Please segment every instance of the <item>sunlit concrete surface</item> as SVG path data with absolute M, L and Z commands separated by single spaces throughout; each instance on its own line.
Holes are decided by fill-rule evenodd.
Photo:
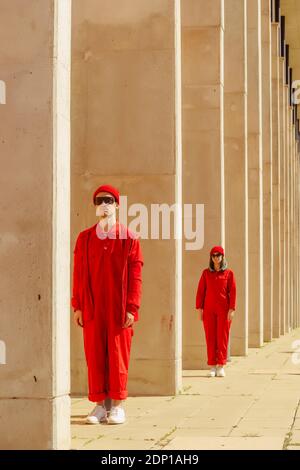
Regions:
M 260 348 L 250 350 L 248 357 L 235 357 L 227 368 L 226 378 L 208 378 L 206 370 L 184 371 L 183 376 L 183 390 L 181 395 L 166 397 L 130 397 L 126 403 L 127 421 L 124 425 L 114 426 L 105 424 L 95 425 L 86 425 L 83 420 L 94 405 L 87 400 L 79 397 L 72 400 L 72 449 L 120 450 L 131 449 L 184 449 L 236 449 L 263 449 L 274 450 L 289 449 L 300 450 L 300 355 L 293 346 L 293 342 L 300 338 L 300 328 L 287 335 Z

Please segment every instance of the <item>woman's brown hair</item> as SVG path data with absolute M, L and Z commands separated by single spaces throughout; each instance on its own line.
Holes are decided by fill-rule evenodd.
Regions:
M 222 260 L 220 264 L 220 270 L 224 270 L 227 269 L 227 262 L 224 255 L 222 255 Z M 214 271 L 214 263 L 212 257 L 212 255 L 210 255 L 209 262 L 209 267 L 211 271 Z

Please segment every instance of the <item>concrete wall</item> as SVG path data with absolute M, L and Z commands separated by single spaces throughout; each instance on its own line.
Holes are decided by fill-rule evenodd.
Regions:
M 281 301 L 280 280 L 281 256 L 280 249 L 280 222 L 281 218 L 280 205 L 280 162 L 281 158 L 280 131 L 280 63 L 279 24 L 274 22 L 272 25 L 272 183 L 273 188 L 272 193 L 273 217 L 273 270 L 274 274 L 273 279 L 273 326 L 272 331 L 273 337 L 278 338 L 280 334 L 280 299 Z
M 195 308 L 195 299 L 198 281 L 203 269 L 208 266 L 209 252 L 212 246 L 224 243 L 225 232 L 224 217 L 224 101 L 224 7 L 223 0 L 213 0 L 209 3 L 204 0 L 183 0 L 182 5 L 182 84 L 183 132 L 183 199 L 185 203 L 204 204 L 204 245 L 201 251 L 183 251 L 183 368 L 194 369 L 206 366 L 206 348 L 203 327 L 198 318 Z
M 263 193 L 263 152 L 262 129 L 262 66 L 261 43 L 261 0 L 253 0 L 253 2 L 247 2 L 248 28 L 247 46 L 248 60 L 248 206 L 249 228 L 249 243 L 248 247 L 249 261 L 249 347 L 260 347 L 263 343 L 263 323 L 264 315 L 263 310 L 264 306 L 263 301 L 264 297 L 263 286 Z
M 181 196 L 180 92 L 180 27 L 179 2 L 174 0 L 133 0 L 126 3 L 122 0 L 73 0 L 72 85 L 72 250 L 79 231 L 97 222 L 92 201 L 92 193 L 101 183 L 109 183 L 119 188 L 121 195 L 128 195 L 128 205 L 138 202 L 147 205 L 150 213 L 150 204 L 160 203 L 175 204 Z M 179 391 L 181 378 L 181 326 L 177 323 L 181 318 L 181 249 L 178 241 L 174 240 L 143 240 L 142 245 L 145 261 L 143 276 L 143 293 L 140 321 L 136 324 L 130 371 L 129 389 L 131 394 L 171 394 Z M 81 331 L 72 327 L 72 393 L 86 393 L 86 370 Z
M 225 221 L 226 255 L 230 268 L 234 271 L 238 288 L 236 306 L 238 312 L 232 324 L 230 350 L 230 355 L 246 355 L 248 351 L 248 312 L 249 296 L 248 273 L 249 269 L 248 258 L 248 232 L 249 228 L 248 219 L 248 103 L 247 96 L 248 92 L 247 47 L 247 2 L 238 0 L 225 1 L 225 44 L 224 117 L 225 163 L 224 167 L 225 181 Z
M 271 4 L 269 0 L 262 0 L 261 7 L 262 14 L 261 19 L 262 63 L 262 115 L 263 177 L 263 258 L 264 270 L 263 274 L 264 284 L 264 313 L 263 336 L 263 341 L 271 341 L 273 333 L 273 274 L 274 270 L 273 261 L 273 179 L 272 175 L 273 145 L 272 122 L 272 28 L 270 19 L 271 17 Z
M 75 239 L 79 231 L 97 222 L 91 196 L 98 184 L 108 182 L 120 188 L 121 195 L 128 195 L 128 204 L 142 202 L 149 208 L 152 203 L 197 203 L 205 205 L 204 248 L 195 252 L 189 251 L 177 240 L 142 240 L 145 259 L 143 297 L 139 323 L 135 325 L 129 387 L 130 394 L 176 394 L 181 388 L 181 340 L 185 368 L 206 367 L 206 350 L 202 326 L 195 310 L 195 297 L 198 279 L 208 262 L 209 249 L 215 244 L 224 244 L 229 262 L 238 279 L 238 304 L 231 337 L 231 354 L 247 354 L 247 346 L 259 346 L 299 325 L 299 146 L 294 137 L 298 122 L 293 119 L 294 108 L 289 101 L 289 88 L 284 82 L 285 66 L 293 67 L 293 79 L 299 78 L 299 5 L 289 0 L 282 0 L 281 14 L 286 15 L 286 41 L 290 46 L 290 58 L 280 56 L 278 37 L 280 25 L 274 20 L 269 23 L 270 6 L 268 1 L 214 0 L 74 0 L 71 19 L 71 0 L 3 0 L 1 4 L 0 31 L 0 106 L 2 171 L 0 176 L 2 189 L 0 250 L 1 254 L 0 379 L 0 449 L 65 449 L 70 447 L 69 412 L 69 379 L 70 277 Z M 87 393 L 86 366 L 82 344 L 82 331 L 72 326 L 72 393 Z M 72 155 L 70 163 L 70 39 L 72 25 Z
M 25 0 L 11 1 L 3 0 L 1 4 L 0 31 L 1 52 L 0 57 L 1 78 L 6 84 L 6 104 L 0 106 L 1 138 L 1 159 L 3 163 L 1 174 L 1 238 L 0 242 L 1 260 L 1 306 L 0 325 L 1 339 L 6 343 L 6 364 L 0 366 L 0 449 L 67 449 L 70 445 L 69 418 L 70 414 L 69 385 L 69 222 L 69 170 L 70 166 L 69 137 L 70 120 L 69 101 L 70 55 L 70 2 L 66 0 L 59 1 L 47 0 L 42 1 Z

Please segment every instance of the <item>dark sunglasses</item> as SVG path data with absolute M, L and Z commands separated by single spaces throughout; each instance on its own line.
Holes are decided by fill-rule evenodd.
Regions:
M 219 257 L 223 255 L 220 253 L 215 253 L 211 255 L 213 256 L 211 257 Z
M 113 204 L 115 201 L 114 197 L 108 196 L 97 196 L 95 199 L 95 201 L 96 205 L 100 205 L 104 202 L 106 204 Z

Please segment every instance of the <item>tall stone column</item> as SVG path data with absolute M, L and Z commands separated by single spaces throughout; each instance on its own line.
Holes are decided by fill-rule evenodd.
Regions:
M 290 222 L 289 245 L 290 266 L 289 270 L 290 288 L 290 303 L 289 322 L 289 326 L 290 330 L 293 326 L 294 308 L 294 300 L 293 277 L 293 217 L 292 213 L 293 207 L 293 180 L 292 182 L 293 174 L 292 168 L 293 164 L 293 141 L 294 137 L 293 126 L 293 108 L 294 107 L 290 106 L 290 126 L 289 130 L 290 134 L 290 148 L 289 150 L 290 154 L 289 158 L 290 163 L 289 172 L 289 206 Z
M 295 157 L 294 170 L 295 174 L 294 181 L 295 186 L 294 190 L 295 204 L 295 235 L 294 233 L 295 243 L 294 253 L 295 261 L 295 283 L 294 281 L 295 289 L 295 328 L 297 328 L 298 322 L 298 298 L 299 294 L 298 289 L 298 261 L 297 254 L 299 246 L 298 243 L 297 235 L 298 227 L 297 222 L 298 224 L 298 204 L 297 195 L 298 197 L 297 190 L 297 165 L 298 151 L 297 153 L 298 143 L 295 137 Z M 297 125 L 297 121 L 296 120 L 295 126 Z
M 299 275 L 300 267 L 300 241 L 299 232 L 300 216 L 299 203 L 300 199 L 299 184 L 299 156 L 300 158 L 299 151 L 299 141 L 297 141 L 296 158 L 296 202 L 297 200 L 296 213 L 297 220 L 296 222 L 297 232 L 297 236 L 296 240 L 297 244 L 296 252 L 297 258 L 297 271 L 296 269 L 297 275 L 297 328 L 299 327 L 300 321 L 299 322 L 300 316 L 299 312 L 300 302 L 300 292 L 299 294 L 300 286 L 300 273 Z
M 202 323 L 198 320 L 195 308 L 195 300 L 198 281 L 203 270 L 208 267 L 210 247 L 225 243 L 224 206 L 224 142 L 223 119 L 223 37 L 224 33 L 223 14 L 224 0 L 182 0 L 182 32 L 183 136 L 183 203 L 204 204 L 204 247 L 196 252 L 183 249 L 183 359 L 184 368 L 193 369 L 207 366 L 207 361 L 205 340 Z
M 298 287 L 298 247 L 299 249 L 298 242 L 298 207 L 297 209 L 298 204 L 297 197 L 298 197 L 297 184 L 297 156 L 298 158 L 297 151 L 297 139 L 295 142 L 295 254 L 294 252 L 295 260 L 295 294 L 296 292 L 295 307 L 296 312 L 295 319 L 295 326 L 297 329 L 298 319 L 298 300 L 299 296 Z
M 298 3 L 288 0 L 280 0 L 280 6 L 282 14 L 285 15 L 286 21 L 286 36 L 288 45 L 288 53 L 290 65 L 293 67 L 291 81 L 295 80 L 299 80 L 300 74 L 300 65 L 299 42 L 299 35 L 298 31 L 299 17 L 300 16 L 299 12 Z M 289 289 L 291 289 L 291 295 L 298 296 L 298 289 L 291 286 L 291 281 L 288 285 Z M 293 247 L 288 246 L 289 253 L 293 251 Z M 296 308 L 296 317 L 298 314 L 297 307 L 294 306 L 290 309 Z M 297 267 L 291 268 L 297 274 Z M 298 116 L 299 114 L 299 105 L 297 105 L 298 109 Z M 289 297 L 288 302 L 293 301 Z M 290 263 L 291 259 L 289 258 L 288 262 Z M 296 156 L 298 152 L 296 149 Z M 295 202 L 297 205 L 297 198 Z M 294 135 L 292 139 L 295 139 Z M 295 198 L 296 196 L 294 192 Z M 293 259 L 293 255 L 291 258 Z
M 286 87 L 286 91 L 285 128 L 285 192 L 285 256 L 285 331 L 288 332 L 289 330 L 289 323 L 290 301 L 290 291 L 289 272 L 290 260 L 289 256 L 290 252 L 289 236 L 290 230 L 289 199 L 289 180 L 290 160 L 289 158 L 290 154 L 289 150 L 290 134 L 289 130 L 290 122 L 289 90 L 289 87 L 287 83 Z
M 25 0 L 14 1 L 2 0 L 1 5 L 0 28 L 0 78 L 6 85 L 6 104 L 0 105 L 1 137 L 1 154 L 4 161 L 1 170 L 1 265 L 6 268 L 1 270 L 1 308 L 0 325 L 1 339 L 6 345 L 6 364 L 0 364 L 0 424 L 1 430 L 0 449 L 70 449 L 69 348 L 69 259 L 70 148 L 69 144 L 70 130 L 70 46 L 71 4 L 70 0 L 45 0 L 41 1 Z
M 225 222 L 226 256 L 229 261 L 230 267 L 235 273 L 237 285 L 237 311 L 231 328 L 230 355 L 246 355 L 248 348 L 248 183 L 247 178 L 248 174 L 247 153 L 247 6 L 245 0 L 225 0 L 225 18 L 224 63 L 225 67 L 224 82 L 224 126 L 225 148 Z
M 294 204 L 293 197 L 293 175 L 294 143 L 294 135 L 293 112 L 293 106 L 291 106 L 291 123 L 290 130 L 291 134 L 290 147 L 290 189 L 290 221 L 291 225 L 290 242 L 290 271 L 291 293 L 291 306 L 290 327 L 293 328 L 294 312 L 294 288 L 293 284 L 294 278 L 294 265 L 293 242 L 293 231 L 294 217 L 293 210 Z
M 288 322 L 288 327 L 290 332 L 292 327 L 293 309 L 293 299 L 292 276 L 292 258 L 293 254 L 292 249 L 292 172 L 291 168 L 292 164 L 292 157 L 293 135 L 292 127 L 293 127 L 292 107 L 293 106 L 289 105 L 289 130 L 288 128 L 289 136 L 289 146 L 288 153 L 289 151 L 288 162 L 288 190 L 289 212 L 289 236 L 288 240 L 289 246 L 289 268 L 288 272 L 289 280 L 288 278 L 289 286 L 288 291 L 289 299 Z
M 297 329 L 300 325 L 300 311 L 299 313 L 300 305 L 300 232 L 300 226 L 299 228 L 300 222 L 300 180 L 299 163 L 300 159 L 299 148 L 299 139 L 296 145 L 296 226 L 297 232 L 296 245 L 297 267 L 296 271 L 297 275 Z M 298 123 L 299 126 L 299 120 Z
M 297 188 L 298 180 L 297 181 L 298 173 L 298 167 L 297 163 L 298 153 L 298 142 L 299 141 L 295 140 L 295 250 L 294 254 L 295 258 L 295 292 L 296 296 L 295 303 L 295 308 L 296 312 L 295 319 L 295 328 L 297 328 L 298 322 L 299 295 L 298 286 L 299 282 L 298 281 L 299 272 L 298 271 L 298 252 L 299 248 L 298 239 L 298 186 Z M 296 125 L 297 127 L 297 120 Z
M 295 211 L 295 152 L 296 154 L 295 147 L 295 120 L 294 107 L 293 110 L 293 114 L 292 137 L 292 162 L 291 169 L 292 175 L 291 173 L 292 181 L 292 217 L 291 221 L 292 235 L 291 245 L 292 253 L 291 259 L 292 267 L 292 281 L 293 299 L 292 322 L 292 328 L 294 329 L 296 326 L 296 283 L 295 281 L 296 275 L 295 252 L 296 247 L 295 238 L 295 226 L 296 222 Z
M 263 236 L 264 243 L 263 247 L 264 269 L 264 341 L 272 341 L 273 309 L 273 216 L 272 207 L 273 209 L 272 196 L 273 192 L 272 187 L 272 50 L 271 27 L 271 6 L 269 0 L 262 0 L 261 6 L 262 8 L 262 130 L 263 152 L 263 186 L 264 202 L 263 211 L 264 215 L 263 224 Z
M 279 327 L 279 335 L 285 333 L 285 253 L 285 211 L 284 207 L 285 201 L 285 152 L 286 148 L 285 143 L 285 127 L 286 129 L 285 120 L 286 116 L 285 112 L 286 106 L 286 92 L 285 85 L 286 65 L 285 56 L 284 31 L 284 20 L 281 16 L 281 40 L 280 47 L 279 70 L 279 93 L 280 125 L 280 158 L 279 179 L 280 183 L 279 188 L 280 210 L 280 279 L 279 283 L 280 293 L 280 304 L 279 308 L 280 312 Z
M 263 341 L 263 162 L 262 139 L 262 77 L 261 54 L 261 0 L 254 0 L 247 3 L 248 29 L 248 37 L 247 41 L 248 45 L 248 188 L 249 232 L 249 347 L 258 347 L 262 345 Z
M 297 250 L 296 248 L 297 256 L 297 294 L 298 292 L 297 301 L 297 329 L 300 325 L 300 311 L 299 313 L 300 307 L 300 173 L 299 164 L 300 160 L 299 145 L 299 140 L 297 141 L 296 158 L 296 197 L 297 205 L 296 207 L 297 221 L 296 225 L 297 229 Z
M 128 2 L 121 0 L 73 0 L 72 100 L 72 249 L 79 231 L 91 226 L 97 222 L 92 199 L 93 192 L 100 184 L 107 183 L 119 188 L 121 195 L 128 197 L 128 211 L 134 202 L 146 205 L 149 226 L 141 242 L 144 258 L 142 302 L 139 321 L 135 325 L 129 373 L 129 393 L 147 395 L 171 395 L 180 391 L 182 374 L 181 357 L 181 307 L 182 303 L 181 284 L 181 241 L 174 239 L 174 230 L 168 239 L 156 239 L 150 236 L 153 222 L 150 218 L 152 204 L 181 204 L 181 81 L 180 0 L 132 0 Z M 72 329 L 72 393 L 87 393 L 86 367 L 82 344 L 82 332 Z M 175 217 L 175 230 L 179 227 L 181 214 Z M 132 222 L 132 206 L 127 223 Z M 127 212 L 123 205 L 122 212 Z
M 279 55 L 280 51 L 279 46 L 279 24 L 273 21 L 272 26 L 272 131 L 273 129 L 272 138 L 273 142 L 272 149 L 273 158 L 272 163 L 273 189 L 273 337 L 278 338 L 280 334 L 280 194 L 279 190 L 280 186 L 280 88 Z

